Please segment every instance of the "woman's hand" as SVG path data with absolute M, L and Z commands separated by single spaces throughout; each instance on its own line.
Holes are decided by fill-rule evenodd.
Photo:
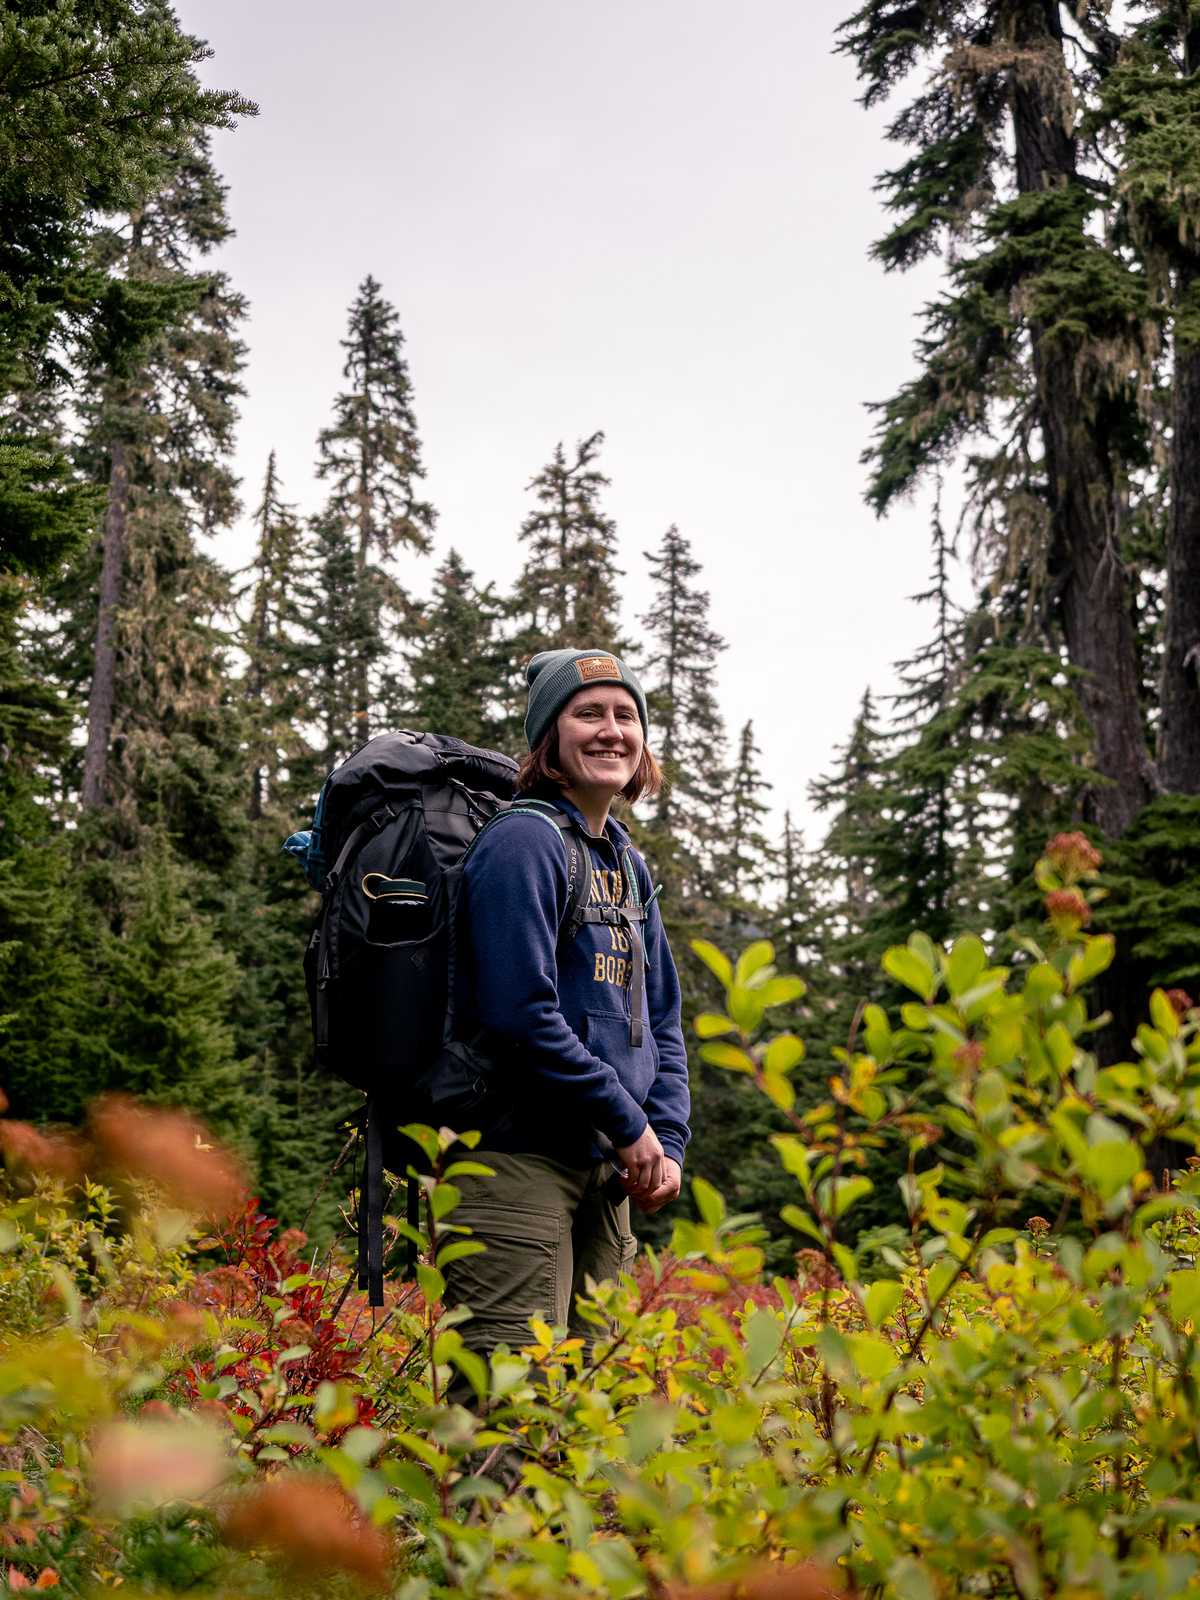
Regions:
M 643 1213 L 652 1214 L 677 1198 L 680 1192 L 682 1176 L 680 1165 L 672 1158 L 663 1156 L 663 1179 L 658 1189 L 642 1197 L 635 1197 L 635 1203 Z
M 615 1156 L 625 1171 L 622 1181 L 627 1193 L 636 1199 L 639 1204 L 662 1186 L 664 1174 L 663 1167 L 665 1158 L 662 1146 L 648 1123 L 639 1138 L 629 1146 L 615 1148 Z

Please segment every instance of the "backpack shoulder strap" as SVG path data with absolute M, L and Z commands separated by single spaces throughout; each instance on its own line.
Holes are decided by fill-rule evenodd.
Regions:
M 477 833 L 466 854 L 472 849 L 485 832 L 512 816 L 522 814 L 540 819 L 544 824 L 553 828 L 563 842 L 567 857 L 568 883 L 567 904 L 559 925 L 559 943 L 565 943 L 575 936 L 585 919 L 584 914 L 590 893 L 590 873 L 587 853 L 577 829 L 568 817 L 549 802 L 530 798 L 514 801 L 511 806 L 490 819 Z

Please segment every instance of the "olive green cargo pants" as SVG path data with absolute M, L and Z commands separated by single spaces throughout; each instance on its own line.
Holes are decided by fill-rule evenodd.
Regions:
M 607 1164 L 578 1170 L 537 1155 L 476 1151 L 471 1156 L 494 1170 L 495 1177 L 466 1176 L 454 1180 L 462 1199 L 447 1221 L 467 1226 L 487 1249 L 447 1265 L 446 1304 L 467 1304 L 473 1316 L 459 1326 L 465 1345 L 485 1357 L 501 1342 L 516 1350 L 534 1341 L 528 1321 L 534 1315 L 577 1336 L 594 1336 L 595 1328 L 578 1317 L 575 1298 L 585 1291 L 585 1279 L 610 1280 L 632 1267 L 637 1244 L 630 1231 L 629 1199 L 607 1187 L 614 1174 Z

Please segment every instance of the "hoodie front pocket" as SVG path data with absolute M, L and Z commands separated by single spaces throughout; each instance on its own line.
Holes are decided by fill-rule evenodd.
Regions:
M 585 1042 L 591 1053 L 613 1068 L 622 1086 L 640 1106 L 644 1102 L 656 1075 L 656 1052 L 648 1027 L 643 1031 L 643 1043 L 639 1049 L 630 1043 L 630 1019 L 627 1015 L 588 1011 L 585 1015 Z

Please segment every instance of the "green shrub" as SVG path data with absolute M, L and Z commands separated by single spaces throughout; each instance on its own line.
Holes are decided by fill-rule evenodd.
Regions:
M 793 1121 L 773 1142 L 795 1185 L 796 1274 L 763 1281 L 763 1230 L 701 1181 L 665 1255 L 647 1254 L 634 1277 L 594 1288 L 592 1345 L 534 1321 L 527 1348 L 479 1363 L 439 1301 L 445 1252 L 474 1246 L 454 1225 L 456 1144 L 448 1130 L 411 1129 L 434 1168 L 423 1182 L 420 1289 L 393 1284 L 385 1317 L 375 1326 L 335 1252 L 318 1263 L 251 1211 L 204 1238 L 143 1193 L 121 1222 L 106 1189 L 14 1175 L 2 1216 L 0 1436 L 12 1498 L 4 1539 L 10 1586 L 60 1582 L 75 1593 L 293 1595 L 388 1587 L 398 1595 L 653 1595 L 786 1566 L 793 1596 L 816 1592 L 809 1560 L 847 1589 L 880 1596 L 1173 1596 L 1200 1585 L 1199 1157 L 1169 1175 L 1147 1171 L 1147 1151 L 1200 1143 L 1200 1016 L 1183 993 L 1155 991 L 1126 1061 L 1098 1065 L 1085 991 L 1112 959 L 1112 941 L 1087 934 L 1096 856 L 1071 834 L 1054 840 L 1037 870 L 1048 913 L 1044 945 L 1028 941 L 1014 965 L 997 965 L 974 935 L 941 949 L 919 933 L 886 954 L 886 970 L 913 995 L 895 1016 L 868 1005 L 824 1105 L 796 1114 L 789 1083 L 804 1046 L 769 1027 L 772 1008 L 796 997 L 765 942 L 731 960 L 701 945 L 723 1002 L 697 1021 L 707 1058 L 768 1095 Z M 847 1221 L 872 1185 L 872 1154 L 883 1128 L 903 1136 L 910 1158 L 900 1186 L 910 1224 L 850 1247 Z M 445 1403 L 456 1372 L 475 1388 L 476 1410 Z M 389 1220 L 394 1245 L 406 1242 L 408 1223 Z

